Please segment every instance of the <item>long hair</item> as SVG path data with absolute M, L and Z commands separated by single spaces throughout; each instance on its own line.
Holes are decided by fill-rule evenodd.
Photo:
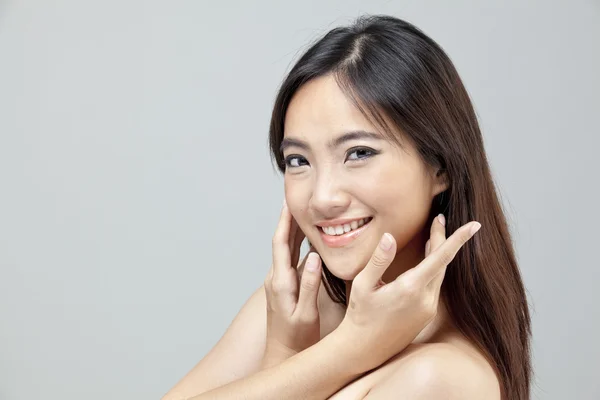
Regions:
M 430 221 L 439 213 L 445 214 L 449 234 L 473 219 L 481 222 L 483 229 L 463 246 L 446 270 L 441 292 L 451 317 L 461 332 L 478 346 L 494 368 L 499 380 L 503 399 L 518 400 L 529 399 L 531 373 L 530 348 L 531 324 L 527 299 L 506 220 L 489 167 L 477 118 L 469 96 L 452 62 L 439 45 L 412 24 L 391 16 L 379 15 L 362 15 L 351 25 L 332 29 L 304 52 L 285 78 L 276 96 L 270 124 L 269 141 L 271 156 L 280 171 L 286 171 L 280 147 L 284 134 L 284 120 L 290 100 L 299 87 L 317 77 L 332 73 L 340 87 L 366 118 L 380 128 L 388 138 L 401 145 L 401 140 L 391 127 L 398 127 L 415 146 L 424 162 L 447 173 L 449 188 L 434 198 L 431 206 Z M 337 302 L 346 304 L 345 283 L 330 272 L 323 263 L 324 284 L 330 297 Z

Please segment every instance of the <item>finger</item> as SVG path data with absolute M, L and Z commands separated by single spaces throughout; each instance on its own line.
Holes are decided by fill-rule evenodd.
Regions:
M 289 279 L 292 271 L 290 260 L 291 257 L 289 247 L 289 237 L 291 222 L 291 215 L 287 206 L 284 202 L 277 228 L 272 240 L 273 266 L 273 274 L 272 281 L 274 289 L 281 290 L 294 291 L 295 279 Z M 295 277 L 295 274 L 291 276 Z
M 295 219 L 291 216 L 290 225 L 290 227 L 288 239 L 288 243 L 290 247 L 290 254 L 293 254 L 293 250 L 297 234 L 298 229 L 298 225 Z M 291 211 L 290 214 L 291 215 Z
M 272 240 L 273 260 L 275 270 L 274 273 L 276 274 L 282 265 L 289 265 L 289 237 L 291 225 L 291 215 L 284 201 L 277 227 Z
M 431 231 L 431 237 L 435 239 L 436 245 L 430 247 L 430 251 L 435 250 L 441 246 L 446 240 L 446 220 L 443 214 L 439 214 L 434 220 L 432 224 Z M 432 278 L 428 285 L 429 289 L 433 290 L 436 297 L 436 302 L 439 294 L 443 279 L 444 279 L 447 265 L 442 267 L 437 274 Z
M 445 274 L 446 267 L 442 270 L 445 272 L 440 273 L 431 281 L 427 287 L 426 291 L 429 291 L 433 297 L 433 301 L 432 304 L 437 306 L 435 307 L 439 309 L 439 303 L 441 291 L 441 285 L 443 281 Z
M 296 309 L 295 314 L 299 312 L 307 317 L 313 317 L 318 314 L 318 295 L 321 279 L 321 259 L 317 253 L 312 252 L 307 256 L 305 267 L 302 274 L 298 302 Z
M 300 280 L 306 264 L 308 257 L 312 251 L 315 251 L 312 248 L 303 258 L 300 262 L 299 260 L 298 266 L 296 270 L 297 272 L 297 276 L 298 280 Z
M 425 245 L 425 257 L 427 257 L 430 253 L 430 240 L 428 240 Z
M 416 274 L 416 276 L 412 278 L 420 281 L 423 286 L 428 285 L 438 274 L 442 273 L 448 264 L 452 261 L 459 250 L 480 228 L 481 224 L 477 222 L 471 222 L 458 229 L 439 247 L 431 252 L 431 254 L 415 267 L 407 271 L 399 276 Z
M 434 251 L 442 245 L 446 240 L 446 222 L 445 218 L 443 214 L 439 214 L 432 222 L 430 232 L 430 243 L 429 254 Z
M 353 287 L 359 286 L 365 289 L 370 289 L 381 286 L 380 283 L 382 277 L 385 271 L 394 259 L 396 252 L 396 242 L 393 236 L 388 233 L 384 233 L 370 260 L 365 267 L 355 278 L 353 282 Z
M 434 304 L 438 303 L 442 284 L 445 277 L 445 273 L 447 269 L 446 265 L 437 275 L 433 277 L 431 281 L 426 285 L 427 289 L 433 294 L 434 298 Z
M 429 251 L 427 253 L 427 257 L 433 251 L 439 248 L 446 240 L 446 220 L 444 215 L 440 213 L 432 222 L 431 226 L 429 247 Z M 446 267 L 443 267 L 431 280 L 428 285 L 435 293 L 439 294 L 439 290 L 445 274 Z
M 298 264 L 297 270 L 298 272 L 298 279 L 300 279 L 306 263 L 307 259 L 311 252 L 315 252 L 318 256 L 318 253 L 312 244 L 311 245 L 310 243 L 308 252 Z
M 299 265 L 299 259 L 301 250 L 301 246 L 305 236 L 304 232 L 299 228 L 299 226 L 294 218 L 292 218 L 292 230 L 293 234 L 291 235 L 290 240 L 291 266 L 297 269 Z

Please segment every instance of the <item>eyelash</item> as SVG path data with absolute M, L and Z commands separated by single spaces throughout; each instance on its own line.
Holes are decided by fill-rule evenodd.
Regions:
M 348 150 L 346 154 L 346 160 L 348 160 L 349 155 L 355 153 L 359 151 L 367 151 L 368 155 L 354 159 L 349 161 L 361 162 L 375 155 L 379 154 L 379 152 L 373 149 L 366 147 L 356 147 Z M 298 155 L 290 155 L 284 159 L 284 164 L 286 168 L 298 168 L 303 165 L 295 166 L 290 165 L 291 161 L 295 159 L 306 159 L 302 156 Z

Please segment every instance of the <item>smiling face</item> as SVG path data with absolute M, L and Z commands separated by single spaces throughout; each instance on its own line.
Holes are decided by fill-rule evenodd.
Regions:
M 422 259 L 429 229 L 426 225 L 433 197 L 447 188 L 441 176 L 436 178 L 436 172 L 424 164 L 411 144 L 403 139 L 403 148 L 385 138 L 361 113 L 343 93 L 332 76 L 327 75 L 308 82 L 297 91 L 289 104 L 284 125 L 283 155 L 286 165 L 284 179 L 287 204 L 299 226 L 332 273 L 339 278 L 350 281 L 364 268 L 384 232 L 389 232 L 396 238 L 398 252 L 393 265 L 389 267 L 383 280 L 387 282 Z M 349 232 L 339 235 L 344 230 Z

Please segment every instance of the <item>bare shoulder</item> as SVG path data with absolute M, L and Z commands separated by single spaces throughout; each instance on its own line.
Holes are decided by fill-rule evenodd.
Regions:
M 250 297 L 241 308 L 223 335 L 210 351 L 164 396 L 162 400 L 177 399 L 181 396 L 188 398 L 250 375 L 256 372 L 260 367 L 266 344 L 267 314 L 267 300 L 264 285 L 261 285 Z M 333 331 L 342 320 L 344 313 L 343 308 L 330 299 L 321 281 L 318 302 L 321 338 Z M 303 263 L 298 273 L 302 273 Z
M 373 386 L 365 398 L 370 400 L 398 398 L 423 399 L 433 400 L 438 399 L 487 399 L 500 400 L 500 394 L 499 383 L 492 367 L 482 355 L 465 346 L 447 343 L 428 343 L 411 346 L 390 361 L 394 366 L 386 376 Z

